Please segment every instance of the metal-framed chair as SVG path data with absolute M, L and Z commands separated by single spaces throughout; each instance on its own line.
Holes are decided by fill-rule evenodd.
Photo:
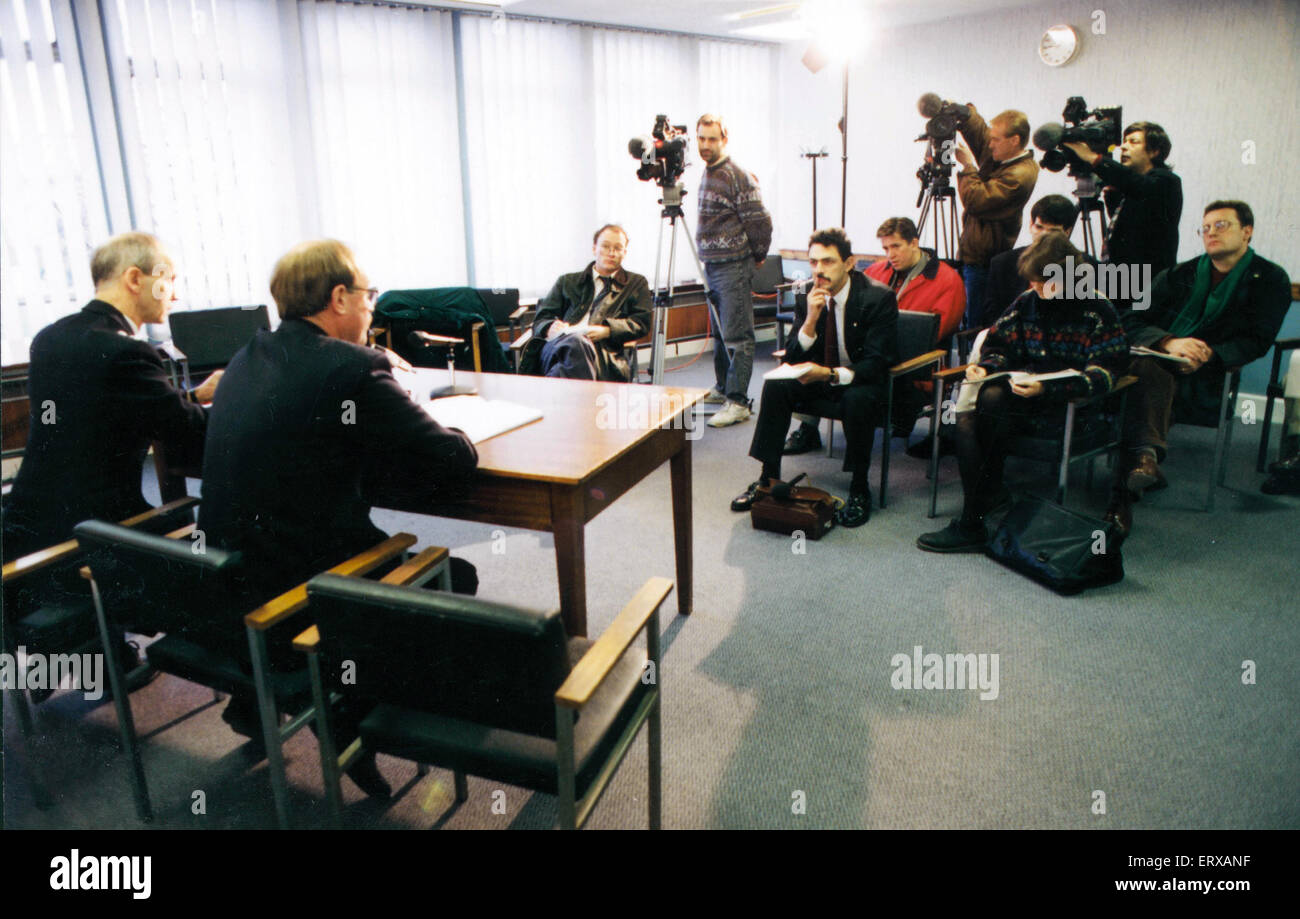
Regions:
M 1122 447 L 1123 420 L 1128 388 L 1138 382 L 1136 377 L 1125 375 L 1118 380 L 1109 392 L 1090 397 L 1066 401 L 1064 409 L 1063 433 L 1057 438 L 1036 433 L 1014 437 L 1008 447 L 1008 455 L 1054 463 L 1058 466 L 1055 501 L 1063 505 L 1067 494 L 1069 470 L 1072 464 L 1087 460 L 1087 485 L 1091 487 L 1096 456 L 1107 454 L 1112 460 Z M 937 515 L 938 469 L 940 456 L 939 427 L 942 420 L 944 399 L 948 386 L 962 383 L 968 364 L 934 372 L 929 435 L 931 439 L 929 519 Z M 1103 423 L 1090 428 L 1080 427 L 1081 420 L 1090 415 L 1093 408 L 1099 409 L 1095 415 Z
M 650 578 L 597 640 L 566 637 L 558 611 L 542 613 L 466 597 L 435 593 L 327 574 L 312 579 L 306 587 L 318 624 L 295 638 L 295 646 L 308 655 L 319 726 L 322 765 L 330 807 L 336 821 L 342 818 L 338 774 L 366 749 L 453 770 L 457 802 L 468 799 L 466 773 L 557 795 L 562 828 L 579 829 L 586 821 L 643 725 L 648 725 L 649 765 L 648 809 L 650 829 L 661 826 L 661 765 L 659 608 L 674 586 L 667 578 Z M 354 694 L 376 705 L 360 725 L 359 738 L 340 755 L 335 752 L 326 698 L 329 691 Z M 326 687 L 322 661 L 352 660 L 358 677 L 355 683 Z M 631 645 L 642 630 L 646 635 L 645 651 Z
M 77 540 L 86 547 L 87 561 L 81 575 L 89 580 L 124 747 L 130 756 L 132 789 L 139 820 L 151 822 L 153 812 L 129 698 L 123 690 L 127 676 L 114 649 L 124 621 L 164 636 L 150 645 L 142 668 L 167 673 L 212 689 L 216 700 L 224 693 L 252 695 L 257 699 L 278 826 L 288 828 L 287 785 L 281 744 L 314 719 L 306 668 L 288 666 L 278 657 L 274 663 L 268 643 L 269 631 L 308 607 L 305 583 L 259 606 L 244 617 L 244 639 L 231 624 L 231 607 L 252 606 L 241 576 L 250 564 L 273 564 L 272 560 L 252 560 L 191 539 L 193 525 L 162 538 L 100 521 L 86 521 L 76 527 Z M 398 534 L 330 569 L 336 574 L 361 575 L 397 558 L 417 540 L 411 534 Z M 446 567 L 447 549 L 431 547 L 418 558 Z M 281 712 L 290 712 L 288 723 L 281 722 Z M 286 652 L 289 634 L 284 632 Z
M 75 576 L 84 550 L 76 539 L 71 539 L 3 563 L 3 649 L 17 665 L 19 647 L 30 653 L 77 655 L 102 650 L 90 591 L 76 592 L 81 583 Z M 17 710 L 21 735 L 27 748 L 27 769 L 38 808 L 48 807 L 53 801 L 31 747 L 36 728 L 25 674 L 4 690 Z M 166 531 L 192 520 L 196 498 L 187 497 L 120 521 L 123 527 Z
M 1286 376 L 1282 369 L 1282 360 L 1284 353 L 1300 348 L 1300 337 L 1276 340 L 1273 347 L 1271 367 L 1265 394 L 1266 404 L 1258 451 L 1256 469 L 1261 473 L 1266 470 L 1268 446 L 1273 415 L 1274 400 L 1285 397 Z M 1279 445 L 1278 459 L 1284 459 Z

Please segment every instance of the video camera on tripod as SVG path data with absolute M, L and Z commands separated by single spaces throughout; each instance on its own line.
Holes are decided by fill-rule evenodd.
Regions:
M 916 206 L 922 209 L 917 224 L 919 234 L 923 234 L 932 210 L 938 211 L 937 220 L 932 224 L 934 236 L 934 248 L 941 258 L 951 258 L 955 255 L 958 239 L 955 193 L 951 180 L 955 159 L 953 154 L 957 130 L 970 117 L 971 107 L 942 100 L 936 93 L 926 93 L 917 100 L 918 112 L 928 119 L 924 131 L 915 141 L 927 141 L 925 159 L 916 174 L 921 184 Z
M 634 136 L 628 143 L 629 154 L 642 162 L 636 173 L 640 181 L 654 181 L 663 188 L 668 189 L 676 184 L 686 168 L 686 155 L 689 145 L 686 125 L 670 125 L 667 114 L 658 114 L 650 136 Z
M 1095 153 L 1106 156 L 1122 142 L 1122 106 L 1100 107 L 1089 111 L 1084 97 L 1069 97 L 1062 114 L 1064 125 L 1057 123 L 1044 123 L 1033 135 L 1033 144 L 1044 153 L 1040 161 L 1041 167 L 1056 173 L 1069 166 L 1069 175 L 1076 177 L 1090 175 L 1093 169 L 1070 150 L 1061 145 L 1068 142 L 1083 142 Z
M 928 119 L 923 133 L 917 137 L 916 141 L 927 141 L 925 160 L 916 173 L 922 187 L 917 203 L 919 207 L 926 190 L 949 187 L 954 161 L 952 154 L 957 130 L 970 116 L 970 106 L 944 101 L 936 93 L 926 93 L 919 98 L 917 106 L 919 113 Z

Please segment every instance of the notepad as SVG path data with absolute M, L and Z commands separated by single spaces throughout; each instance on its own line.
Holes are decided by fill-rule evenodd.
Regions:
M 1021 371 L 1006 371 L 991 373 L 975 382 L 986 382 L 1006 377 L 1013 383 L 1024 384 L 1035 382 L 1045 382 L 1070 378 L 1084 375 L 1081 371 L 1072 369 L 1037 374 Z
M 1135 346 L 1130 348 L 1130 354 L 1136 356 L 1153 357 L 1173 362 L 1184 365 L 1189 365 L 1193 362 L 1183 357 L 1159 351 L 1143 346 Z
M 464 395 L 443 398 L 422 403 L 422 407 L 432 418 L 445 427 L 457 428 L 464 432 L 474 444 L 541 419 L 544 414 L 536 408 L 502 400 L 489 400 L 477 395 Z
M 809 368 L 807 364 L 781 364 L 774 368 L 766 372 L 763 376 L 763 380 L 773 380 L 798 379 L 808 372 Z

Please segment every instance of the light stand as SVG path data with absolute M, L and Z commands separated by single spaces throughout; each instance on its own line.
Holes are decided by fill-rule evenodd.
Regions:
M 809 159 L 812 167 L 812 204 L 813 230 L 814 234 L 818 230 L 817 211 L 817 159 L 829 156 L 827 151 L 824 147 L 819 151 L 811 151 L 805 150 L 801 151 L 801 157 Z
M 842 116 L 839 123 L 839 129 L 842 135 L 842 178 L 841 201 L 841 218 L 840 225 L 841 229 L 846 229 L 847 179 L 847 165 L 848 157 L 847 132 L 849 77 L 849 67 L 846 59 L 843 67 L 842 110 Z

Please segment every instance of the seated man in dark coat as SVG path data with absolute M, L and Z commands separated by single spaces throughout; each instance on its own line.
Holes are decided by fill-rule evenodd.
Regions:
M 624 347 L 648 334 L 651 320 L 651 294 L 645 277 L 624 271 L 621 266 L 627 250 L 628 236 L 617 224 L 600 227 L 593 238 L 594 261 L 580 272 L 562 275 L 539 305 L 533 327 L 533 339 L 521 361 L 520 373 L 615 382 L 630 382 L 630 369 L 623 353 Z
M 210 544 L 243 552 L 251 560 L 248 590 L 253 603 L 262 602 L 382 541 L 387 536 L 372 523 L 364 490 L 368 471 L 384 471 L 405 482 L 425 481 L 432 502 L 464 488 L 477 466 L 477 451 L 462 431 L 444 429 L 406 395 L 392 375 L 389 356 L 364 346 L 377 294 L 345 245 L 331 239 L 300 244 L 278 261 L 269 286 L 283 321 L 275 331 L 262 331 L 232 359 L 210 416 L 199 525 Z M 259 736 L 252 699 L 234 697 L 224 717 L 238 732 Z M 367 793 L 385 796 L 388 790 L 370 758 L 361 760 L 349 773 Z M 472 564 L 452 558 L 453 590 L 473 594 L 477 584 Z M 360 713 L 339 713 L 341 747 L 346 745 Z M 272 642 L 272 660 L 292 658 L 294 651 Z
M 73 526 L 86 519 L 100 519 L 115 522 L 150 509 L 141 488 L 143 462 L 152 440 L 164 441 L 179 456 L 197 460 L 201 454 L 208 413 L 198 402 L 211 400 L 221 373 L 216 373 L 195 392 L 196 402 L 174 387 L 158 352 L 140 337 L 144 324 L 164 322 L 171 301 L 175 273 L 172 260 L 158 239 L 149 234 L 133 232 L 114 237 L 95 251 L 90 262 L 96 297 L 78 313 L 60 319 L 37 334 L 32 343 L 29 376 L 30 419 L 29 438 L 22 463 L 4 509 L 4 552 L 6 561 L 71 538 Z
M 1131 343 L 1169 354 L 1180 361 L 1151 357 L 1134 359 L 1130 372 L 1140 379 L 1127 400 L 1125 443 L 1131 452 L 1127 486 L 1133 494 L 1167 485 L 1159 464 L 1165 457 L 1168 429 L 1175 420 L 1216 426 L 1226 368 L 1241 367 L 1265 354 L 1274 342 L 1290 304 L 1290 281 L 1283 268 L 1257 255 L 1249 245 L 1253 235 L 1253 211 L 1241 201 L 1214 201 L 1205 208 L 1201 230 L 1205 254 L 1161 273 L 1155 280 L 1150 310 L 1131 310 L 1124 319 Z
M 997 255 L 991 260 L 985 292 L 985 301 L 981 313 L 989 324 L 993 324 L 1018 296 L 1026 291 L 1030 285 L 1018 272 L 1018 261 L 1028 246 L 1020 246 Z M 1074 202 L 1065 196 L 1052 194 L 1045 196 L 1034 203 L 1031 209 L 1030 233 L 1032 242 L 1049 230 L 1059 230 L 1069 239 L 1077 219 L 1078 209 Z M 1087 261 L 1092 262 L 1090 258 L 1083 256 Z
M 868 521 L 872 504 L 867 475 L 875 428 L 884 411 L 886 371 L 896 362 L 898 309 L 893 291 L 852 268 L 852 245 L 842 229 L 832 228 L 815 232 L 809 242 L 809 261 L 816 284 L 807 296 L 806 307 L 796 308 L 797 338 L 788 345 L 783 363 L 804 370 L 797 378 L 769 379 L 764 384 L 759 415 L 749 455 L 762 462 L 761 478 L 731 502 L 732 511 L 745 511 L 752 506 L 761 483 L 779 480 L 783 447 L 792 416 L 797 411 L 841 418 L 847 443 L 843 469 L 852 474 L 848 500 L 837 513 L 837 522 L 846 527 L 857 527 Z

